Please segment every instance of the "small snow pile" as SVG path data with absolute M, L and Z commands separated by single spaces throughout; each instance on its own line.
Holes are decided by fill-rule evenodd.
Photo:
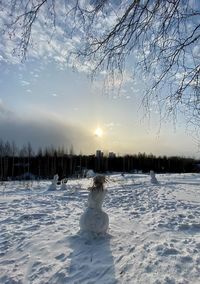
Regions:
M 48 191 L 55 191 L 58 189 L 56 188 L 57 182 L 59 177 L 57 173 L 56 175 L 54 175 L 52 182 L 53 183 L 49 186 Z
M 88 170 L 86 174 L 86 177 L 88 178 L 92 178 L 96 175 L 95 174 L 93 170 Z
M 158 181 L 156 177 L 155 176 L 154 170 L 153 172 L 151 169 L 150 173 L 151 181 L 152 184 L 158 184 Z
M 83 214 L 80 219 L 80 227 L 81 231 L 83 231 L 95 233 L 99 234 L 100 233 L 106 233 L 108 229 L 109 221 L 108 215 L 103 211 L 102 210 L 102 206 L 106 193 L 106 191 L 103 186 L 103 183 L 105 183 L 105 176 L 103 176 L 99 175 L 94 178 L 94 182 L 92 187 L 88 189 L 90 189 L 90 193 L 89 193 L 87 206 L 88 206 Z
M 61 181 L 61 185 L 60 190 L 67 190 L 67 184 L 66 186 L 67 180 L 68 179 L 62 179 Z

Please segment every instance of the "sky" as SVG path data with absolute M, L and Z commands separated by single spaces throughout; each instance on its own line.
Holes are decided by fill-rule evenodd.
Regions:
M 0 139 L 14 141 L 20 146 L 30 141 L 34 148 L 49 146 L 64 146 L 69 148 L 73 145 L 75 152 L 89 154 L 95 153 L 96 149 L 100 149 L 106 152 L 114 152 L 118 154 L 134 154 L 140 152 L 152 153 L 156 155 L 175 155 L 199 157 L 199 150 L 193 136 L 187 131 L 184 118 L 179 116 L 176 124 L 171 120 L 164 122 L 160 125 L 160 118 L 157 109 L 152 109 L 151 117 L 145 115 L 145 111 L 141 106 L 142 95 L 144 86 L 142 81 L 135 81 L 129 71 L 125 72 L 121 90 L 117 93 L 119 82 L 115 81 L 115 88 L 105 91 L 102 76 L 92 82 L 87 75 L 87 67 L 81 66 L 74 71 L 70 65 L 64 61 L 68 47 L 72 48 L 72 44 L 68 38 L 60 39 L 62 29 L 58 30 L 57 36 L 49 44 L 44 34 L 37 35 L 37 26 L 34 32 L 37 45 L 31 47 L 26 60 L 21 62 L 18 57 L 12 55 L 12 42 L 2 40 L 0 44 Z M 102 129 L 102 135 L 95 135 L 96 128 Z M 0 14 L 1 18 L 5 15 Z

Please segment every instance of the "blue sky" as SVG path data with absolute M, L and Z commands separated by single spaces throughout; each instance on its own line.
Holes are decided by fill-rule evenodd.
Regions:
M 70 147 L 72 143 L 76 153 L 94 153 L 97 148 L 108 152 L 112 151 L 121 154 L 144 152 L 159 155 L 178 155 L 200 157 L 195 139 L 186 129 L 184 117 L 179 114 L 175 126 L 171 119 L 161 124 L 156 101 L 151 104 L 151 117 L 145 116 L 145 110 L 140 107 L 145 83 L 140 78 L 132 79 L 131 67 L 125 73 L 119 95 L 118 92 L 120 83 L 117 79 L 114 83 L 114 89 L 108 84 L 105 92 L 103 78 L 103 72 L 93 83 L 87 76 L 92 63 L 87 61 L 85 64 L 77 63 L 77 71 L 73 71 L 70 64 L 66 59 L 69 53 L 77 44 L 81 44 L 78 35 L 71 39 L 67 38 L 63 26 L 58 25 L 53 36 L 49 42 L 50 34 L 41 28 L 41 23 L 37 23 L 33 29 L 32 44 L 28 51 L 27 60 L 22 63 L 18 54 L 13 55 L 12 51 L 15 46 L 15 42 L 4 36 L 0 42 L 0 138 L 16 141 L 19 146 L 31 142 L 34 147 L 53 145 Z M 0 24 L 7 20 L 6 11 L 0 11 Z M 97 127 L 102 128 L 103 134 L 100 138 L 94 134 Z M 130 56 L 129 67 L 135 64 Z

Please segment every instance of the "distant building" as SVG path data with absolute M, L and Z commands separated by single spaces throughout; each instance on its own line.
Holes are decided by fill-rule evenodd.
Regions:
M 108 157 L 111 158 L 115 158 L 116 156 L 117 155 L 113 152 L 109 152 Z
M 96 150 L 96 157 L 98 158 L 102 158 L 103 156 L 103 152 L 100 150 Z

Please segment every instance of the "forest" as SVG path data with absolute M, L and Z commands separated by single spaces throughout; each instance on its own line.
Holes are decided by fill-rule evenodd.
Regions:
M 69 152 L 66 147 L 59 147 L 57 148 L 53 146 L 49 147 L 39 148 L 35 153 L 30 142 L 20 148 L 13 142 L 5 141 L 0 140 L 0 180 L 43 179 L 51 179 L 55 174 L 59 175 L 60 179 L 67 177 L 85 177 L 88 169 L 101 173 L 118 172 L 137 173 L 139 172 L 148 173 L 151 169 L 157 173 L 174 173 L 197 172 L 198 168 L 199 162 L 193 158 L 173 156 L 156 156 L 152 154 L 141 153 L 133 154 L 128 154 L 123 156 L 119 155 L 112 157 L 106 154 L 98 157 L 94 154 L 89 155 L 81 154 L 78 155 L 74 153 L 73 146 L 70 146 Z

